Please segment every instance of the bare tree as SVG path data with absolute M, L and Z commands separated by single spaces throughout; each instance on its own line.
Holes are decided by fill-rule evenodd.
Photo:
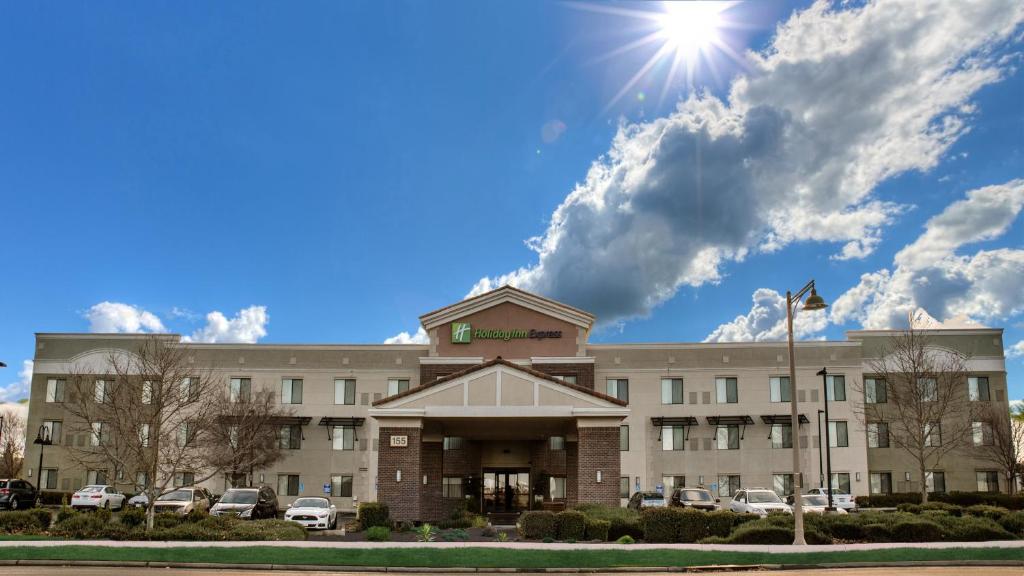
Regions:
M 282 420 L 291 417 L 291 412 L 281 407 L 277 401 L 277 394 L 270 389 L 251 392 L 248 398 L 230 398 L 230 393 L 222 396 L 218 403 L 222 406 L 210 430 L 204 450 L 208 464 L 212 467 L 224 471 L 233 486 L 253 486 L 256 470 L 267 468 L 282 459 L 285 454 L 283 442 L 289 442 L 291 437 L 281 437 Z
M 20 475 L 24 459 L 26 424 L 25 418 L 18 412 L 8 408 L 0 412 L 0 418 L 2 418 L 2 426 L 0 426 L 0 477 L 9 478 L 14 478 Z
M 920 491 L 923 503 L 928 499 L 927 479 L 928 469 L 937 468 L 944 457 L 966 445 L 972 434 L 972 407 L 967 398 L 966 383 L 966 357 L 963 353 L 934 345 L 926 331 L 915 329 L 912 322 L 908 331 L 894 333 L 882 346 L 878 357 L 869 361 L 869 373 L 865 374 L 864 381 L 853 385 L 867 399 L 858 415 L 872 435 L 872 425 L 885 426 L 888 443 L 905 452 L 916 465 Z
M 1022 470 L 1022 461 L 1024 454 L 1024 406 L 1018 407 L 1016 411 L 1006 411 L 1001 406 L 995 405 L 986 408 L 978 418 L 979 429 L 974 432 L 982 437 L 976 439 L 972 448 L 972 454 L 998 467 L 1007 482 L 1007 490 L 1010 495 L 1015 492 L 1016 480 Z

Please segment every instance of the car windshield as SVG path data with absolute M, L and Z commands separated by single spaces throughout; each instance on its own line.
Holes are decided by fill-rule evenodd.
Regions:
M 814 506 L 827 506 L 827 500 L 824 496 L 816 495 L 803 495 L 803 503 L 807 505 Z
M 187 501 L 192 499 L 191 491 L 187 490 L 176 490 L 163 494 L 156 499 L 159 501 Z
M 323 498 L 299 498 L 293 503 L 293 507 L 327 508 L 329 508 L 329 502 Z
M 257 490 L 228 490 L 219 501 L 220 503 L 231 504 L 255 504 L 257 501 Z
M 709 493 L 702 490 L 685 490 L 680 492 L 680 499 L 684 501 L 712 501 L 713 499 Z
M 82 492 L 100 492 L 102 491 L 104 487 L 102 486 L 86 486 L 79 491 Z
M 664 496 L 660 494 L 656 493 L 644 493 L 642 496 L 643 500 L 664 500 Z
M 751 503 L 778 503 L 782 501 L 776 493 L 769 491 L 762 492 L 748 492 L 748 501 Z

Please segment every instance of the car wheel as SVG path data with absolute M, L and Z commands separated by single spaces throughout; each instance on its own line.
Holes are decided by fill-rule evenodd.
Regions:
M 338 521 L 336 515 L 333 520 L 329 523 L 329 529 L 332 530 L 336 530 Z
M 13 510 L 17 510 L 19 507 L 19 505 L 17 497 L 12 497 L 10 501 L 10 509 Z
M 106 500 L 103 505 L 103 508 L 107 510 L 110 510 L 111 506 L 110 505 L 110 501 L 108 500 Z

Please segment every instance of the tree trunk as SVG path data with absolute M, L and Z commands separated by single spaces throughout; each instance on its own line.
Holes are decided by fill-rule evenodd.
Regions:
M 920 483 L 921 499 L 922 503 L 928 503 L 928 498 L 927 475 L 926 467 L 922 464 L 919 469 L 920 479 Z

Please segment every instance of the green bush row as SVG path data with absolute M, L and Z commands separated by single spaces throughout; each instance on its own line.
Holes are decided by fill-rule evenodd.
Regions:
M 929 503 L 935 502 L 967 507 L 978 505 L 985 505 L 996 506 L 1012 510 L 1024 510 L 1024 495 L 1010 495 L 999 493 L 973 492 L 950 492 L 929 494 Z M 892 494 L 879 494 L 867 496 L 857 496 L 856 501 L 859 508 L 870 508 L 896 507 L 902 504 L 921 504 L 921 493 L 894 493 Z
M 668 507 L 648 509 L 640 515 L 644 541 L 652 543 L 694 543 L 710 537 L 729 537 L 738 526 L 757 519 L 757 515 L 747 514 L 738 514 L 728 511 L 703 512 L 689 508 Z
M 361 502 L 358 507 L 357 514 L 357 518 L 362 529 L 367 529 L 374 526 L 382 526 L 390 528 L 392 524 L 390 517 L 390 510 L 387 504 L 379 502 Z
M 248 521 L 226 516 L 204 516 L 199 520 L 167 513 L 155 515 L 154 530 L 146 532 L 144 528 L 145 516 L 141 516 L 141 522 L 133 523 L 139 519 L 137 513 L 129 523 L 113 523 L 101 513 L 75 513 L 54 524 L 50 531 L 52 535 L 72 539 L 157 540 L 225 541 L 304 540 L 306 536 L 306 529 L 296 523 L 279 520 L 260 520 Z
M 556 513 L 549 511 L 530 511 L 521 515 L 519 524 L 521 537 L 532 540 L 549 540 L 577 541 L 593 539 L 607 540 L 611 522 L 597 518 L 590 518 L 580 510 L 567 510 L 562 512 Z

